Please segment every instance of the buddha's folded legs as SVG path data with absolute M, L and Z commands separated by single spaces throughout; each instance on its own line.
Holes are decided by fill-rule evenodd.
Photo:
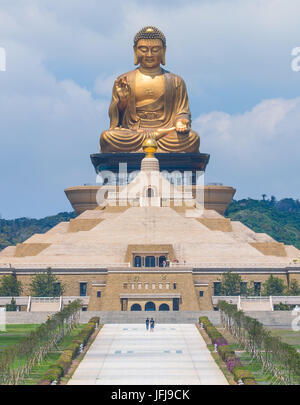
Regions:
M 103 132 L 100 137 L 100 150 L 102 153 L 131 152 L 142 152 L 142 145 L 146 137 L 145 133 L 139 131 L 122 128 L 115 128 Z M 157 151 L 158 153 L 183 152 L 199 153 L 200 141 L 198 134 L 195 131 L 191 130 L 186 134 L 180 134 L 174 131 L 157 140 L 158 147 Z
M 102 153 L 121 152 L 142 152 L 142 144 L 144 140 L 145 136 L 141 133 L 134 130 L 123 128 L 115 128 L 103 132 L 100 137 L 100 150 Z
M 180 134 L 174 131 L 166 135 L 157 141 L 158 145 L 158 152 L 164 152 L 168 153 L 172 152 L 174 153 L 178 152 L 195 153 L 199 153 L 200 143 L 200 139 L 198 134 L 195 131 L 191 130 L 185 134 Z

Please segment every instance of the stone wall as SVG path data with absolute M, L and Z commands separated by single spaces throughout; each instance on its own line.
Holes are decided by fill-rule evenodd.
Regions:
M 127 312 L 115 311 L 84 311 L 80 313 L 80 323 L 87 323 L 92 316 L 100 316 L 100 323 L 144 323 L 147 317 L 153 317 L 157 324 L 162 323 L 193 323 L 198 322 L 199 316 L 207 316 L 215 326 L 220 325 L 220 313 L 217 311 L 172 311 L 168 312 L 148 311 Z M 247 315 L 257 319 L 267 327 L 276 328 L 280 328 L 291 329 L 291 323 L 294 318 L 291 311 L 260 311 L 258 312 L 246 312 Z M 40 312 L 31 313 L 23 312 L 6 312 L 7 319 L 6 320 L 7 324 L 32 324 L 45 322 L 48 315 L 52 315 L 54 313 Z

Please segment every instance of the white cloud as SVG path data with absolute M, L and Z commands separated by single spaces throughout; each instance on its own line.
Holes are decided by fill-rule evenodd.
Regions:
M 292 99 L 271 99 L 262 101 L 251 110 L 240 114 L 230 114 L 217 111 L 201 115 L 194 121 L 194 125 L 201 137 L 201 151 L 211 153 L 211 161 L 207 169 L 207 178 L 218 180 L 238 188 L 238 197 L 259 196 L 263 191 L 281 198 L 288 196 L 299 197 L 300 183 L 299 177 L 300 167 L 299 153 L 300 149 L 300 139 L 299 135 L 300 121 L 300 97 Z

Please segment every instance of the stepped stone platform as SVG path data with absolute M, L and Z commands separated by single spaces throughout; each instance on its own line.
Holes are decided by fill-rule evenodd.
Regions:
M 159 318 L 164 322 L 177 310 L 185 314 L 189 311 L 202 311 L 214 309 L 212 298 L 217 290 L 222 274 L 230 271 L 240 274 L 243 281 L 254 285 L 258 295 L 263 284 L 271 274 L 275 274 L 285 283 L 293 279 L 300 280 L 300 251 L 294 247 L 279 243 L 267 234 L 255 232 L 238 221 L 232 221 L 219 213 L 221 202 L 213 209 L 206 209 L 204 187 L 204 207 L 198 194 L 196 199 L 192 185 L 184 188 L 168 181 L 159 169 L 158 160 L 153 157 L 145 157 L 142 162 L 141 169 L 128 185 L 108 190 L 102 205 L 85 211 L 76 218 L 59 224 L 46 233 L 33 235 L 24 242 L 13 248 L 9 247 L 0 252 L 0 275 L 5 275 L 15 271 L 18 278 L 25 285 L 25 294 L 29 295 L 28 286 L 33 275 L 50 268 L 66 288 L 64 293 L 69 296 L 90 296 L 90 301 L 81 306 L 89 311 L 122 311 L 126 312 L 151 309 L 159 310 Z M 165 316 L 164 311 L 171 311 Z

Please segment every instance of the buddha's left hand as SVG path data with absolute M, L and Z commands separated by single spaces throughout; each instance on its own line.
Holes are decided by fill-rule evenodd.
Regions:
M 181 118 L 176 121 L 175 127 L 177 132 L 180 133 L 185 133 L 189 131 L 190 129 L 190 124 L 189 120 L 185 118 Z

